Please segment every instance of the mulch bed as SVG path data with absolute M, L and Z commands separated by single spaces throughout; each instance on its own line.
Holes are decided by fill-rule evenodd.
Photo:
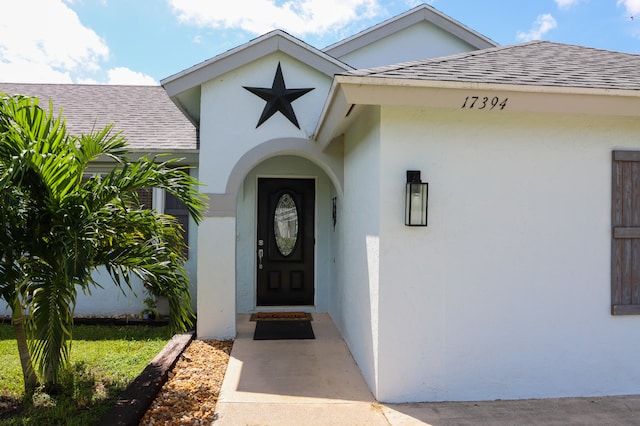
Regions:
M 214 419 L 214 412 L 228 363 L 233 341 L 200 340 L 193 340 L 180 356 L 167 381 L 162 388 L 141 421 L 139 425 L 190 425 L 211 424 Z

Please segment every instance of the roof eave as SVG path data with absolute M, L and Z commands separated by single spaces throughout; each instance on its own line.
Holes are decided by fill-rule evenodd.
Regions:
M 519 111 L 629 116 L 640 116 L 640 90 L 557 86 L 524 85 L 461 81 L 450 81 L 370 77 L 337 75 L 335 78 L 313 138 L 320 144 L 323 150 L 346 130 L 350 120 L 356 115 L 353 111 L 362 105 L 423 107 L 441 108 L 460 110 L 465 103 L 465 99 L 476 96 L 480 98 L 498 96 L 501 101 L 509 97 L 509 107 L 505 111 Z
M 347 104 L 345 96 L 341 86 L 339 76 L 336 76 L 333 81 L 316 127 L 312 139 L 319 143 L 321 150 L 324 150 L 331 142 L 335 136 L 339 135 L 341 131 L 340 124 L 344 127 L 346 124 L 344 119 L 350 114 L 350 106 Z
M 553 93 L 587 95 L 630 96 L 640 96 L 640 90 L 607 88 L 551 85 L 519 84 L 500 83 L 492 82 L 456 81 L 429 79 L 419 79 L 361 76 L 352 76 L 340 75 L 336 77 L 336 81 L 343 85 L 370 86 L 379 86 L 429 88 L 459 89 L 464 90 L 470 89 L 477 90 L 522 92 L 527 93 Z
M 154 158 L 158 161 L 178 160 L 177 165 L 197 165 L 199 162 L 199 149 L 165 149 L 145 148 L 130 149 L 127 154 L 129 159 L 136 161 L 144 157 L 149 158 Z M 94 168 L 102 164 L 115 164 L 115 161 L 111 158 L 107 156 L 100 156 L 97 160 L 92 162 Z

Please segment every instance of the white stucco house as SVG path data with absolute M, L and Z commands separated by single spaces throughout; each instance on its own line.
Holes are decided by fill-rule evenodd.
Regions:
M 138 153 L 167 152 L 187 159 L 209 199 L 209 208 L 200 227 L 189 226 L 189 269 L 193 282 L 198 338 L 229 338 L 235 336 L 237 314 L 269 310 L 299 310 L 330 313 L 377 400 L 388 402 L 507 399 L 640 393 L 640 152 L 640 55 L 538 41 L 503 47 L 425 4 L 326 48 L 317 49 L 280 30 L 271 32 L 161 81 L 162 87 L 69 86 L 0 84 L 0 90 L 51 97 L 56 105 L 85 103 L 79 111 L 65 110 L 70 125 L 116 121 Z M 418 171 L 429 187 L 425 226 L 406 226 L 407 171 Z M 81 313 L 136 310 L 140 302 L 134 297 L 100 294 L 79 303 Z M 154 194 L 155 207 L 168 208 L 162 194 Z M 110 302 L 101 308 L 95 298 Z

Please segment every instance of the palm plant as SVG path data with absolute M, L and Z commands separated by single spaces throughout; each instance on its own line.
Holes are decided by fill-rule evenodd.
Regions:
M 187 274 L 184 268 L 184 244 L 177 221 L 172 217 L 141 207 L 136 194 L 143 188 L 159 188 L 177 197 L 197 223 L 201 220 L 205 200 L 195 188 L 197 182 L 174 160 L 158 162 L 159 158 L 127 159 L 126 142 L 120 134 L 112 134 L 110 126 L 92 134 L 77 136 L 67 134 L 65 122 L 39 106 L 36 98 L 0 95 L 0 295 L 11 309 L 20 352 L 27 394 L 34 390 L 36 374 L 46 383 L 56 383 L 61 367 L 67 362 L 72 338 L 71 326 L 78 291 L 89 292 L 97 284 L 91 274 L 100 266 L 105 267 L 115 284 L 121 288 L 130 287 L 133 275 L 145 280 L 153 291 L 167 296 L 171 307 L 170 325 L 175 331 L 190 327 L 193 315 Z M 102 176 L 88 176 L 88 165 L 99 158 L 113 160 L 114 170 Z

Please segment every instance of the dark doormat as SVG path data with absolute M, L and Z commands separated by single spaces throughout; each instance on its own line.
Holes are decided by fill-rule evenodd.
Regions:
M 275 340 L 298 339 L 316 339 L 310 321 L 283 321 L 265 321 L 257 320 L 254 335 L 254 340 Z

